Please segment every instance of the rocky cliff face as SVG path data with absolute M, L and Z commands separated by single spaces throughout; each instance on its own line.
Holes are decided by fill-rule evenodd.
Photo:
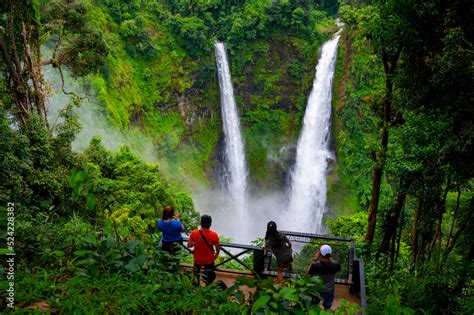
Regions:
M 87 87 L 96 95 L 96 110 L 103 112 L 110 123 L 125 132 L 133 130 L 152 138 L 156 155 L 166 173 L 185 181 L 187 177 L 192 177 L 203 183 L 212 185 L 214 174 L 219 169 L 221 150 L 219 143 L 222 134 L 219 93 L 214 56 L 208 45 L 212 44 L 213 38 L 202 38 L 202 45 L 189 45 L 199 37 L 191 37 L 181 28 L 176 30 L 177 24 L 191 22 L 172 14 L 174 9 L 165 6 L 129 7 L 127 16 L 118 14 L 112 5 L 99 2 L 88 12 L 91 23 L 103 31 L 110 51 L 103 69 L 91 77 Z M 231 41 L 229 55 L 237 103 L 240 113 L 251 184 L 260 188 L 272 189 L 284 185 L 287 177 L 288 167 L 294 155 L 293 145 L 299 133 L 300 123 L 313 77 L 318 55 L 318 47 L 328 36 L 334 26 L 331 19 L 315 13 L 299 16 L 291 16 L 292 7 L 281 7 L 289 12 L 288 27 L 277 26 L 274 30 L 266 24 L 269 29 L 238 45 Z M 301 31 L 293 24 L 292 19 L 303 19 L 307 24 L 312 15 L 318 16 L 325 26 L 319 30 Z M 264 14 L 274 14 L 268 8 L 262 7 Z M 160 16 L 168 16 L 167 21 L 159 20 Z

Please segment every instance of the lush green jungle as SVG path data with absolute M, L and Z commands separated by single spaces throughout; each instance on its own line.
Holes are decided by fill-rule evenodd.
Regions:
M 234 0 L 5 0 L 0 3 L 0 143 L 1 312 L 29 312 L 107 314 L 148 313 L 193 314 L 328 314 L 310 301 L 321 292 L 317 278 L 303 278 L 275 286 L 272 281 L 243 278 L 228 289 L 194 286 L 188 273 L 176 272 L 177 261 L 157 248 L 161 235 L 154 227 L 164 205 L 171 205 L 179 211 L 187 230 L 197 227 L 200 215 L 190 194 L 195 188 L 216 186 L 215 175 L 223 140 L 218 84 L 213 45 L 216 40 L 226 42 L 243 133 L 251 186 L 264 191 L 284 186 L 293 157 L 289 149 L 297 141 L 318 58 L 318 48 L 342 26 L 333 91 L 332 141 L 337 160 L 328 177 L 328 234 L 356 238 L 358 257 L 364 258 L 368 314 L 474 314 L 474 233 L 473 100 L 474 4 L 467 0 Z M 72 150 L 80 133 L 94 127 L 77 114 L 86 105 L 119 133 L 135 135 L 116 150 L 105 140 L 95 136 L 79 150 Z M 65 94 L 69 101 L 52 117 L 53 93 Z M 358 306 L 342 303 L 336 314 L 361 312 Z M 142 152 L 143 138 L 152 148 L 152 159 Z M 240 284 L 256 289 L 249 297 L 238 290 Z M 55 91 L 47 76 L 52 70 L 57 77 Z

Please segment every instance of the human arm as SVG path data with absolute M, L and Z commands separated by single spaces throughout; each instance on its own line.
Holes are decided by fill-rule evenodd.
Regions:
M 192 232 L 188 240 L 187 247 L 190 248 L 194 247 L 194 243 L 193 234 Z
M 311 268 L 313 264 L 313 262 L 312 260 L 308 267 L 306 271 L 307 276 L 308 275 L 312 275 L 310 273 Z
M 216 260 L 218 258 L 220 251 L 220 244 L 218 243 L 214 245 L 215 247 L 214 259 Z
M 310 264 L 307 269 L 306 273 L 309 275 L 315 274 L 313 273 L 315 272 L 311 272 L 311 268 L 312 268 L 314 263 L 318 261 L 320 257 L 320 253 L 318 250 L 313 257 L 313 258 Z
M 292 246 L 291 242 L 285 234 L 283 234 L 283 238 L 284 242 L 286 242 L 287 245 L 291 250 Z
M 262 247 L 263 250 L 267 250 L 271 248 L 271 247 L 269 243 L 269 239 L 265 239 L 264 244 Z
M 184 229 L 184 227 L 183 224 L 178 220 L 180 219 L 173 219 L 172 222 L 173 230 L 179 233 L 180 231 L 181 233 Z
M 320 251 L 317 251 L 314 256 L 313 259 L 313 261 L 315 261 L 319 260 L 320 256 Z

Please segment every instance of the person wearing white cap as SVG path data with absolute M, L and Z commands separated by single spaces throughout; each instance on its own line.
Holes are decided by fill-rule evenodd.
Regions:
M 325 290 L 321 292 L 321 296 L 323 299 L 323 306 L 326 311 L 331 308 L 334 298 L 334 286 L 335 274 L 341 270 L 341 265 L 331 257 L 332 253 L 332 248 L 328 245 L 322 245 L 318 251 L 313 258 L 313 260 L 308 268 L 307 273 L 309 276 L 317 275 L 321 278 L 324 284 Z

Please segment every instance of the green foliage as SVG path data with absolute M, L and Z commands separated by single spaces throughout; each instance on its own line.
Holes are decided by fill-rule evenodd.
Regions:
M 94 139 L 91 144 L 80 157 L 81 165 L 80 170 L 73 169 L 70 178 L 70 183 L 73 190 L 71 197 L 80 208 L 90 209 L 86 214 L 92 219 L 97 215 L 114 219 L 119 224 L 124 224 L 130 226 L 131 230 L 137 234 L 142 235 L 147 232 L 154 230 L 157 217 L 164 206 L 171 205 L 182 214 L 181 219 L 190 228 L 195 227 L 198 215 L 189 196 L 166 182 L 160 172 L 158 166 L 141 162 L 128 148 L 124 147 L 116 154 L 110 155 L 102 146 L 99 139 Z
M 278 313 L 276 314 L 291 313 L 302 314 L 306 313 L 315 314 L 319 314 L 320 310 L 317 305 L 321 297 L 319 294 L 323 289 L 320 279 L 316 277 L 310 278 L 306 277 L 299 279 L 291 279 L 283 285 L 273 285 L 273 278 L 268 278 L 264 280 L 259 280 L 241 277 L 236 282 L 234 286 L 246 285 L 247 287 L 256 289 L 256 294 L 250 297 L 252 300 L 252 313 L 257 314 Z M 244 296 L 240 296 L 238 301 L 241 302 L 244 300 Z
M 337 151 L 337 163 L 335 171 L 331 177 L 328 195 L 329 202 L 335 210 L 344 213 L 351 212 L 357 209 L 366 209 L 369 203 L 371 194 L 371 176 L 374 163 L 371 159 L 369 152 L 377 148 L 379 119 L 376 115 L 377 106 L 381 103 L 383 92 L 383 74 L 380 60 L 367 45 L 358 47 L 353 43 L 353 52 L 348 51 L 344 52 L 352 54 L 350 66 L 345 70 L 348 81 L 342 83 L 343 73 L 338 74 L 334 89 L 341 94 L 343 103 L 336 108 L 335 119 L 335 136 Z M 343 72 L 344 58 L 338 58 L 337 62 L 338 72 Z M 354 36 L 354 39 L 344 38 L 357 43 L 358 35 L 349 34 L 345 36 Z M 383 186 L 381 196 L 385 194 L 389 187 Z M 339 51 L 346 49 L 342 44 Z
M 74 76 L 81 76 L 98 71 L 104 63 L 108 50 L 104 37 L 103 31 L 93 27 L 88 23 L 88 12 L 91 8 L 82 2 L 77 2 L 65 3 L 61 1 L 50 0 L 41 2 L 41 21 L 44 26 L 44 40 L 49 40 L 53 41 L 55 46 L 52 57 L 50 61 L 53 67 L 67 66 L 71 71 Z M 51 34 L 55 37 L 50 38 Z
M 361 2 L 348 2 L 340 8 L 340 16 L 347 26 L 344 50 L 344 61 L 338 60 L 338 101 L 337 105 L 336 126 L 339 164 L 332 179 L 330 203 L 343 208 L 354 203 L 350 196 L 350 191 L 357 191 L 359 208 L 366 208 L 370 195 L 371 152 L 379 152 L 377 131 L 382 127 L 376 117 L 383 117 L 382 109 L 387 97 L 393 101 L 390 119 L 385 126 L 390 134 L 387 155 L 377 162 L 385 166 L 377 224 L 379 231 L 374 244 L 364 244 L 361 248 L 365 256 L 369 303 L 368 313 L 420 313 L 422 309 L 429 313 L 450 312 L 461 312 L 469 308 L 470 298 L 466 289 L 472 285 L 472 221 L 464 210 L 472 204 L 472 166 L 462 161 L 470 161 L 466 154 L 472 150 L 472 107 L 465 97 L 472 80 L 472 68 L 467 63 L 472 57 L 472 40 L 467 37 L 469 27 L 464 18 L 467 7 L 457 1 L 444 6 L 432 1 L 416 2 L 376 1 L 368 5 Z M 351 233 L 362 238 L 364 227 L 357 215 L 339 217 L 329 223 L 334 233 Z M 384 98 L 380 97 L 392 84 L 394 93 Z M 401 199 L 404 204 L 395 211 L 395 206 Z M 389 64 L 395 65 L 390 73 Z M 384 71 L 387 75 L 385 79 L 381 76 Z M 350 62 L 352 69 L 345 67 Z
M 38 259 L 35 268 L 30 270 L 24 266 L 18 269 L 21 273 L 17 295 L 19 309 L 42 300 L 47 302 L 52 309 L 60 308 L 67 312 L 77 311 L 78 305 L 82 305 L 80 310 L 89 313 L 106 312 L 119 313 L 146 310 L 156 313 L 182 313 L 198 309 L 206 311 L 206 309 L 235 311 L 246 307 L 228 302 L 227 293 L 219 291 L 212 287 L 202 288 L 193 286 L 189 274 L 182 275 L 175 273 L 176 261 L 171 259 L 168 254 L 156 248 L 156 238 L 151 237 L 144 242 L 123 239 L 123 227 L 114 227 L 109 220 L 104 227 L 96 229 L 76 217 L 63 224 L 57 223 L 39 224 L 37 229 L 32 230 L 26 225 L 20 225 L 19 234 L 31 243 L 23 243 L 18 246 L 18 253 L 21 258 L 20 264 L 27 264 L 25 250 L 31 250 L 33 245 Z
M 313 78 L 318 44 L 325 39 L 317 33 L 328 18 L 323 9 L 329 9 L 327 1 L 320 5 L 308 2 L 298 3 L 283 1 L 250 1 L 231 3 L 211 1 L 165 1 L 161 3 L 154 1 L 132 1 L 124 2 L 108 0 L 89 3 L 85 17 L 93 29 L 105 29 L 109 30 L 104 36 L 109 53 L 100 72 L 91 77 L 91 89 L 96 92 L 99 105 L 105 109 L 111 123 L 123 129 L 136 127 L 151 137 L 158 148 L 157 153 L 167 173 L 180 175 L 191 174 L 199 181 L 206 182 L 209 165 L 214 165 L 220 130 L 219 113 L 219 99 L 212 46 L 216 39 L 223 40 L 231 53 L 231 65 L 233 74 L 245 71 L 245 75 L 235 77 L 237 96 L 241 95 L 249 108 L 282 110 L 286 116 L 278 122 L 276 142 L 265 140 L 264 146 L 246 138 L 254 154 L 251 158 L 250 166 L 254 181 L 260 185 L 279 186 L 278 176 L 283 172 L 280 164 L 266 158 L 282 144 L 296 139 L 295 114 L 302 110 Z M 272 47 L 271 54 L 264 54 L 260 44 L 270 42 Z M 281 33 L 291 34 L 288 40 Z M 264 168 L 256 167 L 257 163 L 263 163 Z M 260 67 L 270 65 L 260 73 Z M 268 139 L 267 133 L 262 133 L 262 137 Z M 258 69 L 253 69 L 253 65 L 258 63 Z M 195 185 L 190 179 L 187 184 Z M 255 123 L 251 120 L 248 127 Z M 267 172 L 256 172 L 263 169 Z
M 77 312 L 77 306 L 81 304 L 81 311 L 89 313 L 121 313 L 143 311 L 158 313 L 177 314 L 193 312 L 246 313 L 250 311 L 259 314 L 268 311 L 280 313 L 285 312 L 319 314 L 319 309 L 316 305 L 322 285 L 318 278 L 305 278 L 289 281 L 284 285 L 273 285 L 273 279 L 260 280 L 242 277 L 226 291 L 213 286 L 199 287 L 192 285 L 192 275 L 188 273 L 175 273 L 178 261 L 156 247 L 158 238 L 154 235 L 141 241 L 133 239 L 132 235 L 125 237 L 128 227 L 116 224 L 111 220 L 106 220 L 102 226 L 94 227 L 77 216 L 65 220 L 63 218 L 49 222 L 42 221 L 40 217 L 18 221 L 17 229 L 19 242 L 17 248 L 19 277 L 16 298 L 19 301 L 17 311 L 22 312 L 29 306 L 41 301 L 46 302 L 51 310 L 59 308 L 66 312 Z M 243 285 L 248 286 L 254 293 L 247 296 L 238 288 Z M 36 257 L 35 268 L 28 268 L 30 257 Z M 346 309 L 350 309 L 350 305 L 346 305 Z
M 325 221 L 329 227 L 331 231 L 331 235 L 346 237 L 349 236 L 361 242 L 366 233 L 367 223 L 367 219 L 368 215 L 364 212 L 356 212 L 356 213 L 345 215 L 341 215 L 336 218 Z
M 32 113 L 29 123 L 22 133 L 10 127 L 14 122 L 6 117 L 5 113 L 1 113 L 0 124 L 2 139 L 2 153 L 0 157 L 0 161 L 4 166 L 1 173 L 2 179 L 0 196 L 3 203 L 17 201 L 20 212 L 27 214 L 38 212 L 47 212 L 59 210 L 63 211 L 67 207 L 64 203 L 67 199 L 68 190 L 67 177 L 68 169 L 73 161 L 72 153 L 69 147 L 65 147 L 73 137 L 70 132 L 74 133 L 77 127 L 75 117 L 66 115 L 62 117 L 66 119 L 63 126 L 56 137 L 52 136 L 45 126 L 41 118 Z

